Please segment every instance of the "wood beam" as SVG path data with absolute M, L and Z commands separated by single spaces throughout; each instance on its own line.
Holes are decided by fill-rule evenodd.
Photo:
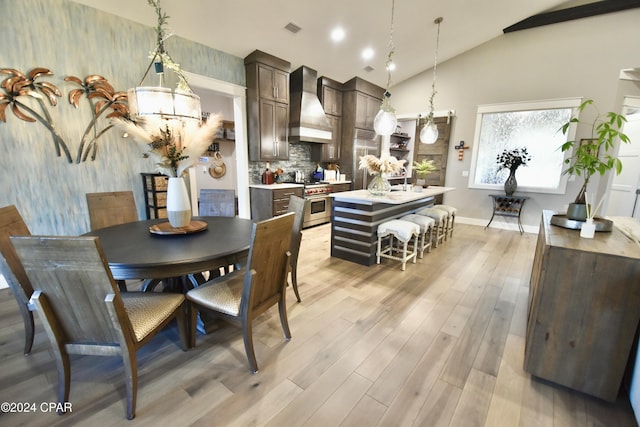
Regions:
M 604 0 L 577 6 L 543 13 L 532 16 L 503 29 L 503 33 L 507 33 L 551 24 L 589 17 L 609 13 L 640 7 L 640 0 Z

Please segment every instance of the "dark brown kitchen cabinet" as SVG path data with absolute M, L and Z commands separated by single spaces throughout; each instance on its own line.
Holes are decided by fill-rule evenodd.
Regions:
M 288 132 L 289 110 L 289 81 L 290 63 L 266 53 L 256 50 L 245 58 L 245 64 L 247 91 L 247 114 L 249 157 L 250 161 L 271 160 L 287 160 L 289 156 L 289 137 Z
M 340 158 L 341 138 L 342 121 L 341 117 L 336 116 L 326 115 L 331 125 L 332 131 L 332 139 L 330 143 L 322 144 L 321 147 L 322 151 L 321 156 L 321 161 L 326 162 L 338 162 Z
M 359 159 L 355 152 L 354 142 L 358 131 L 359 136 L 364 129 L 366 134 L 375 134 L 373 127 L 373 121 L 379 109 L 384 90 L 385 89 L 360 78 L 356 77 L 343 84 L 342 89 L 343 104 L 342 111 L 342 133 L 339 164 L 341 173 L 346 175 L 347 180 L 353 181 L 353 186 L 355 190 L 355 177 L 358 172 L 358 165 Z M 376 156 L 381 155 L 377 151 Z
M 260 158 L 265 160 L 280 159 L 288 159 L 289 155 L 288 149 L 289 147 L 287 136 L 288 130 L 289 109 L 287 105 L 272 101 L 260 101 Z
M 376 115 L 380 109 L 381 99 L 362 93 L 356 93 L 355 118 L 355 127 L 357 128 L 373 130 L 373 123 Z
M 303 186 L 291 184 L 272 184 L 272 185 L 250 186 L 251 213 L 251 219 L 254 221 L 260 221 L 271 218 L 275 216 L 287 213 L 290 196 L 294 195 L 299 197 L 303 197 Z
M 342 92 L 338 89 L 328 86 L 325 84 L 321 86 L 319 97 L 322 104 L 324 108 L 325 113 L 330 115 L 337 116 L 342 116 Z
M 271 100 L 287 104 L 289 103 L 289 73 L 266 65 L 258 64 L 259 95 L 261 99 Z
M 320 158 L 321 162 L 338 162 L 340 158 L 342 135 L 342 105 L 343 101 L 342 90 L 342 84 L 326 77 L 322 77 L 318 79 L 317 88 L 318 97 L 323 107 L 325 114 L 331 125 L 332 129 L 332 138 L 330 143 L 322 144 Z

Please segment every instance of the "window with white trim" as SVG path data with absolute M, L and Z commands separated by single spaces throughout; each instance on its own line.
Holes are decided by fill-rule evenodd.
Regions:
M 564 99 L 478 106 L 469 185 L 472 188 L 503 190 L 503 184 L 509 173 L 508 169 L 499 170 L 499 166 L 496 161 L 498 155 L 507 149 L 526 147 L 531 159 L 526 166 L 519 167 L 516 176 L 518 184 L 518 191 L 561 194 L 565 192 L 567 176 L 562 174 L 565 159 L 570 153 L 563 153 L 559 147 L 568 140 L 572 140 L 575 134 L 575 126 L 570 127 L 568 134 L 564 134 L 559 130 L 572 116 L 582 100 L 581 98 Z

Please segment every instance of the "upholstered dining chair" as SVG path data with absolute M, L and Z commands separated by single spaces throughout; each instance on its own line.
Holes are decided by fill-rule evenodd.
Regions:
M 199 202 L 199 216 L 215 216 L 234 217 L 236 214 L 235 190 L 204 189 L 200 189 Z
M 132 190 L 131 191 L 87 193 L 86 198 L 90 220 L 91 231 L 120 224 L 138 221 L 138 215 Z M 127 291 L 126 281 L 122 280 L 116 281 L 121 291 Z
M 290 243 L 295 213 L 288 213 L 283 215 L 268 219 L 254 224 L 252 230 L 250 248 L 246 266 L 242 269 L 212 280 L 187 292 L 186 297 L 190 304 L 190 346 L 195 346 L 196 318 L 198 309 L 205 309 L 226 320 L 231 321 L 241 326 L 246 354 L 250 369 L 254 374 L 259 370 L 253 346 L 252 330 L 253 320 L 273 305 L 278 305 L 281 324 L 287 341 L 291 338 L 286 311 L 286 285 L 290 262 Z
M 211 189 L 200 189 L 199 200 L 199 216 L 213 216 L 232 217 L 236 216 L 235 190 Z M 209 271 L 209 279 L 219 276 L 223 274 L 227 274 L 239 266 L 232 264 L 221 265 L 218 269 Z
M 292 231 L 291 244 L 291 256 L 290 260 L 291 268 L 291 283 L 298 302 L 302 302 L 298 290 L 297 271 L 298 254 L 299 255 L 302 238 L 302 228 L 304 220 L 304 212 L 307 201 L 303 198 L 293 195 L 289 199 L 288 212 L 295 212 L 295 217 Z
M 133 419 L 135 415 L 137 391 L 137 370 L 136 351 L 150 341 L 152 337 L 172 320 L 177 319 L 183 350 L 188 348 L 188 322 L 185 309 L 185 300 L 183 294 L 129 292 L 121 294 L 112 276 L 97 237 L 50 237 L 36 236 L 24 237 L 12 236 L 11 241 L 34 288 L 31 301 L 41 320 L 52 347 L 58 374 L 57 394 L 61 409 L 69 399 L 70 385 L 70 354 L 103 356 L 120 355 L 123 360 L 126 382 L 126 418 Z
M 0 208 L 0 252 L 3 258 L 0 262 L 0 272 L 5 278 L 18 304 L 23 319 L 25 332 L 25 338 L 24 355 L 30 354 L 33 345 L 35 330 L 33 315 L 29 303 L 29 299 L 34 291 L 21 263 L 10 241 L 10 236 L 17 235 L 28 236 L 31 234 L 21 215 L 14 205 L 3 207 Z

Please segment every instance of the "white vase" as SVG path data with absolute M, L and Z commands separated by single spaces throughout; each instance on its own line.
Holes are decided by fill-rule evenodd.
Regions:
M 191 221 L 191 206 L 186 186 L 183 178 L 170 177 L 169 180 L 167 190 L 167 214 L 169 222 L 173 227 L 177 228 L 187 226 Z
M 584 238 L 594 238 L 596 225 L 594 224 L 594 220 L 591 218 L 587 218 L 581 227 L 580 236 Z

